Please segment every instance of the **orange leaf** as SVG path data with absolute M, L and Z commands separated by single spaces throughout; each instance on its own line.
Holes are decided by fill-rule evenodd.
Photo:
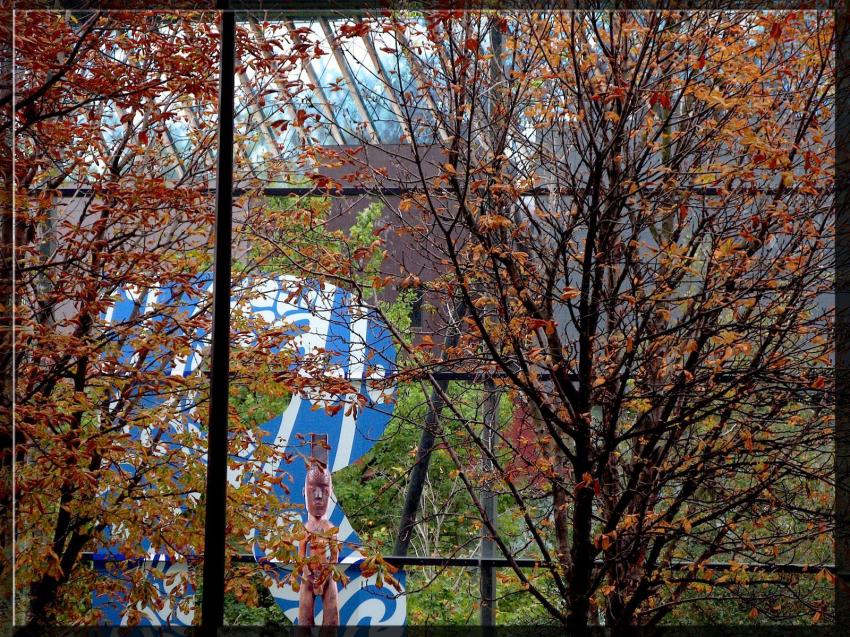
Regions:
M 330 416 L 334 416 L 342 409 L 343 405 L 342 403 L 335 405 L 327 405 L 325 408 L 326 413 Z

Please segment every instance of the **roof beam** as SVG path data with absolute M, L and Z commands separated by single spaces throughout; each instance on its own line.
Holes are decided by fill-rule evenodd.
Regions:
M 173 145 L 173 140 L 166 124 L 165 129 L 165 133 L 166 143 L 163 144 L 166 149 L 176 162 L 176 167 L 181 178 L 186 174 L 186 169 L 185 164 Z M 115 102 L 112 103 L 113 107 L 120 120 L 122 118 L 126 115 L 126 111 Z M 128 126 L 132 124 L 132 122 L 128 122 Z
M 374 143 L 381 143 L 380 137 L 370 115 L 369 114 L 357 85 L 356 80 L 348 64 L 345 54 L 341 51 L 339 46 L 334 43 L 334 35 L 327 19 L 323 17 L 319 17 L 319 22 L 342 75 L 349 88 L 349 93 L 353 100 L 356 108 L 366 127 L 370 136 L 370 140 Z
M 238 80 L 246 95 L 254 99 L 257 103 L 257 108 L 259 109 L 258 122 L 258 127 L 261 137 L 263 138 L 270 150 L 275 151 L 278 147 L 278 143 L 276 138 L 259 103 L 259 99 L 244 71 L 240 71 L 237 75 Z M 254 126 L 254 115 L 246 102 L 247 121 L 250 128 Z
M 305 144 L 309 143 L 309 138 L 303 127 L 296 124 L 297 120 L 295 109 L 287 88 L 277 73 L 274 73 L 272 78 L 279 92 L 284 99 L 284 107 L 291 124 L 295 129 L 302 143 Z M 263 44 L 267 44 L 265 36 L 259 23 L 256 16 L 249 16 L 252 31 L 257 41 Z M 269 53 L 261 46 L 261 54 L 267 62 L 270 58 Z
M 424 92 L 424 96 L 428 104 L 434 115 L 435 126 L 441 139 L 444 143 L 448 142 L 450 138 L 441 120 L 439 111 L 427 85 L 423 78 L 424 76 L 422 69 L 418 59 L 414 54 L 410 44 L 406 37 L 401 31 L 397 30 L 396 35 L 397 40 L 401 45 L 403 54 L 409 63 L 414 80 L 418 82 L 419 86 Z
M 174 146 L 174 141 L 167 124 L 163 126 L 166 143 L 163 145 L 176 162 L 176 168 L 181 179 L 188 172 L 185 163 Z M 117 102 L 113 100 L 112 105 L 120 121 L 127 113 Z M 126 62 L 127 53 L 119 49 L 113 53 L 115 59 L 123 63 Z M 130 132 L 132 125 L 132 120 L 127 123 L 127 131 Z M 143 123 L 147 122 L 148 114 L 146 109 Z M 176 35 L 169 40 L 174 43 Z M 157 136 L 162 139 L 163 133 L 159 133 Z
M 235 144 L 236 155 L 243 160 L 248 166 L 252 174 L 256 175 L 251 164 L 250 159 L 241 144 Z M 200 130 L 204 128 L 196 112 L 188 107 L 182 107 L 189 115 L 196 130 Z M 206 166 L 207 170 L 211 170 L 215 167 L 217 163 L 211 155 L 211 147 L 207 152 L 203 153 L 203 159 Z
M 482 146 L 485 152 L 492 152 L 492 148 L 487 138 L 486 132 L 489 128 L 481 110 L 473 107 L 470 119 L 470 138 L 474 132 L 474 128 L 473 124 L 476 123 L 480 125 L 480 130 L 484 132 L 475 138 Z M 444 24 L 443 29 L 445 36 L 441 41 L 435 41 L 434 43 L 437 54 L 441 61 L 446 72 L 451 68 L 450 51 L 446 49 L 449 44 L 453 44 L 453 35 Z
M 402 112 L 399 99 L 399 95 L 391 81 L 379 57 L 373 41 L 370 35 L 367 33 L 361 37 L 365 45 L 366 50 L 384 87 L 385 98 L 389 101 L 390 106 L 398 121 L 409 143 L 413 143 L 413 136 L 410 124 Z M 392 97 L 386 94 L 391 93 Z
M 204 128 L 199 117 L 196 112 L 186 105 L 181 109 L 188 114 L 189 118 L 194 126 L 196 131 L 200 131 Z M 215 162 L 209 151 L 202 154 L 204 164 L 207 170 L 212 170 L 215 166 Z
M 318 102 L 320 109 L 327 120 L 331 135 L 339 145 L 345 145 L 344 137 L 338 124 L 332 108 L 322 88 L 317 74 L 310 59 L 307 58 L 303 60 L 303 67 L 307 74 L 313 86 L 312 91 Z M 303 36 L 297 32 L 294 24 L 290 19 L 286 19 L 284 22 L 292 39 L 297 41 L 303 43 Z

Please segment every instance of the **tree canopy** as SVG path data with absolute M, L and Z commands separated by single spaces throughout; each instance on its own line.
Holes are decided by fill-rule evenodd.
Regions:
M 578 628 L 603 615 L 607 625 L 655 624 L 694 592 L 748 579 L 719 577 L 703 566 L 715 557 L 750 565 L 829 560 L 832 503 L 831 312 L 833 205 L 833 67 L 831 22 L 823 13 L 597 12 L 492 14 L 434 12 L 376 20 L 368 28 L 393 34 L 395 54 L 418 73 L 419 89 L 398 95 L 408 131 L 430 127 L 432 144 L 411 143 L 410 156 L 390 159 L 391 171 L 370 169 L 378 150 L 361 134 L 365 152 L 348 161 L 358 183 L 403 187 L 400 201 L 385 197 L 389 228 L 409 238 L 407 258 L 365 286 L 420 287 L 435 311 L 427 334 L 409 348 L 412 373 L 431 380 L 437 396 L 446 390 L 429 371 L 437 369 L 489 374 L 516 404 L 527 404 L 524 431 L 536 453 L 523 454 L 524 441 L 498 431 L 491 447 L 482 418 L 471 418 L 447 395 L 442 408 L 460 427 L 436 435 L 452 459 L 484 527 L 506 557 L 516 557 L 518 543 L 546 567 L 534 577 L 517 567 L 514 575 L 554 617 Z M 480 491 L 485 484 L 503 493 L 524 523 L 504 530 L 484 513 Z M 827 600 L 807 599 L 800 611 L 818 620 L 827 609 Z M 781 602 L 761 611 L 784 617 Z M 427 117 L 419 117 L 424 102 L 433 105 Z
M 654 625 L 719 590 L 771 619 L 819 621 L 831 608 L 818 586 L 764 572 L 772 564 L 831 562 L 833 488 L 832 313 L 834 205 L 834 36 L 831 15 L 813 11 L 493 12 L 428 11 L 305 25 L 258 15 L 239 23 L 234 296 L 251 297 L 245 277 L 276 272 L 337 285 L 376 307 L 395 336 L 404 403 L 395 422 L 397 437 L 368 459 L 355 483 L 340 482 L 341 497 L 367 505 L 366 470 L 400 485 L 415 464 L 442 472 L 415 529 L 419 551 L 464 554 L 486 536 L 513 566 L 500 584 L 531 597 L 550 620 L 572 627 Z M 71 602 L 99 585 L 80 557 L 120 528 L 124 553 L 141 557 L 144 537 L 180 555 L 202 552 L 202 503 L 188 496 L 203 492 L 203 440 L 196 430 L 168 433 L 174 418 L 203 422 L 208 381 L 202 364 L 189 376 L 171 372 L 210 328 L 209 295 L 195 285 L 211 266 L 218 42 L 214 14 L 22 12 L 15 23 L 15 116 L 0 125 L 15 132 L 15 217 L 2 230 L 17 246 L 3 268 L 15 268 L 16 355 L 1 358 L 6 370 L 15 369 L 17 585 L 29 591 L 33 620 L 85 623 L 92 611 Z M 286 332 L 239 311 L 234 312 L 230 425 L 235 447 L 257 438 L 261 420 L 318 377 L 329 394 L 352 394 L 351 386 L 324 373 L 328 352 L 295 360 Z M 297 534 L 268 476 L 229 492 L 231 549 L 259 526 L 271 550 L 291 548 Z M 256 569 L 233 569 L 228 586 L 250 598 Z M 106 316 L 119 299 L 136 299 L 135 309 L 117 323 Z M 269 196 L 266 188 L 281 185 L 303 192 L 286 200 Z M 424 426 L 434 442 L 405 452 Z M 309 61 L 320 59 L 340 72 L 317 75 Z M 449 385 L 439 374 L 456 373 L 477 382 Z M 166 454 L 157 442 L 167 434 L 176 445 Z M 529 571 L 514 560 L 531 557 L 540 565 Z M 423 319 L 413 326 L 408 311 L 415 304 Z M 341 196 L 343 187 L 361 192 L 359 201 Z M 348 99 L 360 117 L 341 116 Z M 138 582 L 133 602 L 150 593 Z M 149 293 L 161 299 L 143 312 Z M 390 542 L 388 528 L 373 537 Z

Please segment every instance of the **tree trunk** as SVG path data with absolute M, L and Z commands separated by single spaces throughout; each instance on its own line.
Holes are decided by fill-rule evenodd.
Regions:
M 48 625 L 55 624 L 54 610 L 53 605 L 56 599 L 59 587 L 61 582 L 50 576 L 46 575 L 38 581 L 32 584 L 30 588 L 29 595 L 30 615 L 28 623 L 34 625 Z
M 582 486 L 577 489 L 573 514 L 573 533 L 571 554 L 572 566 L 568 580 L 569 609 L 567 619 L 567 627 L 573 634 L 580 635 L 587 633 L 589 626 L 590 594 L 590 584 L 593 571 L 592 510 L 594 493 L 592 485 Z M 590 441 L 586 431 L 578 431 L 576 437 L 576 458 L 574 462 L 576 482 L 580 484 L 585 474 L 590 472 Z

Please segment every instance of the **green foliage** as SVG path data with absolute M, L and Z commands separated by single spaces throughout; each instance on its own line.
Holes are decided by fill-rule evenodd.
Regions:
M 417 291 L 412 289 L 403 289 L 399 291 L 396 299 L 393 303 L 383 302 L 379 302 L 379 306 L 384 317 L 389 325 L 393 327 L 396 332 L 401 338 L 405 344 L 410 344 L 412 340 L 412 323 L 411 314 L 414 303 L 417 297 Z M 397 363 L 400 368 L 404 368 L 406 361 L 401 355 Z
M 237 387 L 231 386 L 232 392 L 230 399 L 231 406 L 236 409 L 242 420 L 252 427 L 263 424 L 273 417 L 284 411 L 291 398 L 287 392 L 280 395 L 262 394 L 250 391 L 244 387 Z
M 399 503 L 403 497 L 406 484 L 406 473 L 418 442 L 419 430 L 409 423 L 424 420 L 426 408 L 424 395 L 418 386 L 407 385 L 399 388 L 394 416 L 390 422 L 381 441 L 358 462 L 334 474 L 334 491 L 349 519 L 364 542 L 385 553 L 391 550 L 399 522 Z
M 250 605 L 240 600 L 232 593 L 226 593 L 224 597 L 224 626 L 261 626 L 269 629 L 269 635 L 279 634 L 279 631 L 293 625 L 277 604 L 268 589 L 259 577 L 253 577 L 250 582 L 255 596 L 256 603 Z M 203 594 L 203 585 L 200 580 L 194 598 L 195 608 L 199 610 L 202 606 Z
M 409 468 L 412 464 L 428 408 L 426 395 L 419 384 L 406 384 L 399 387 L 394 415 L 382 440 L 361 461 L 334 474 L 334 490 L 351 523 L 370 550 L 377 550 L 387 554 L 391 551 L 399 526 L 400 505 L 405 495 Z M 414 536 L 410 554 L 450 555 L 460 546 L 467 546 L 466 554 L 474 554 L 480 532 L 473 514 L 474 508 L 471 500 L 459 481 L 455 467 L 448 454 L 438 447 L 432 454 L 429 467 L 429 478 L 423 494 L 420 516 L 426 539 Z M 478 572 L 474 569 L 407 568 L 408 617 L 411 624 L 476 624 L 480 621 L 478 613 Z M 480 401 L 480 392 L 458 383 L 450 383 L 447 391 L 464 417 L 472 421 L 480 418 L 473 405 Z M 528 594 L 521 592 L 506 597 L 504 611 L 510 617 L 518 617 L 529 611 Z M 403 313 L 411 295 L 403 294 L 393 307 L 388 307 L 388 320 L 398 320 L 399 327 L 409 326 L 409 313 Z M 443 426 L 447 432 L 458 432 L 462 424 L 446 410 L 443 415 Z M 510 405 L 503 399 L 499 418 L 504 424 L 510 416 Z M 504 527 L 519 527 L 506 516 L 500 523 Z M 507 511 L 508 499 L 499 499 L 499 510 Z
M 437 571 L 431 577 L 424 569 L 412 568 L 408 571 L 407 589 L 412 592 L 408 600 L 408 622 L 413 625 L 475 625 L 480 623 L 478 595 L 478 571 L 474 569 L 452 567 Z
M 375 240 L 375 224 L 383 214 L 383 205 L 379 202 L 373 202 L 357 214 L 355 222 L 349 232 L 352 248 L 368 248 Z M 380 251 L 374 251 L 367 263 L 362 268 L 362 276 L 372 276 L 378 273 L 382 260 L 382 255 Z
M 272 629 L 283 629 L 293 625 L 277 604 L 268 589 L 258 580 L 255 584 L 258 596 L 258 605 L 253 607 L 241 602 L 232 594 L 226 594 L 224 602 L 224 624 L 232 626 L 263 626 Z

